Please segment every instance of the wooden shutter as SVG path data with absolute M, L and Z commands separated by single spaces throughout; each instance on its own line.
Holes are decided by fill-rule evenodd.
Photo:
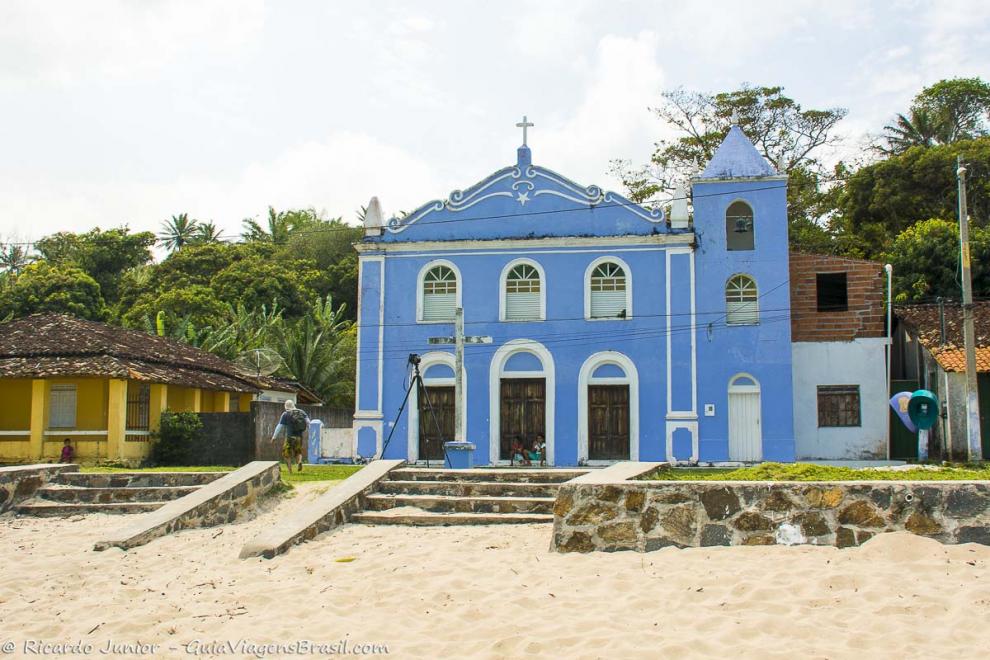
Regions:
M 506 320 L 535 320 L 540 319 L 540 302 L 541 294 L 538 292 L 534 293 L 506 293 Z
M 76 421 L 77 394 L 75 385 L 55 384 L 51 386 L 49 401 L 49 429 L 71 429 L 76 427 Z
M 446 294 L 424 294 L 423 313 L 423 320 L 428 321 L 449 321 L 454 319 L 456 306 L 456 293 L 448 293 Z

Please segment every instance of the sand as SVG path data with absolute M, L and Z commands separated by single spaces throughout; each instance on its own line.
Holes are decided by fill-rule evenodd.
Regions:
M 109 642 L 155 644 L 158 657 L 188 657 L 185 648 L 210 650 L 209 643 L 288 643 L 298 640 L 386 644 L 392 657 L 804 657 L 821 658 L 926 657 L 961 658 L 985 656 L 990 614 L 990 548 L 976 545 L 948 546 L 906 534 L 880 535 L 861 548 L 757 547 L 560 555 L 548 553 L 548 525 L 432 528 L 346 526 L 273 560 L 237 560 L 241 544 L 289 509 L 306 504 L 325 485 L 309 484 L 291 498 L 266 502 L 252 519 L 223 527 L 182 532 L 130 551 L 94 552 L 90 549 L 102 532 L 120 524 L 120 518 L 100 515 L 61 519 L 0 518 L 0 641 L 18 644 L 14 657 L 24 654 L 24 640 L 92 644 L 94 656 Z

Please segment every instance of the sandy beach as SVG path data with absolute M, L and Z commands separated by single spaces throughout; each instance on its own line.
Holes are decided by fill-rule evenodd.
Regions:
M 92 552 L 93 542 L 122 519 L 99 515 L 62 519 L 0 518 L 0 642 L 16 644 L 13 657 L 29 655 L 26 641 L 92 645 L 95 656 L 111 642 L 119 655 L 133 644 L 155 645 L 159 657 L 243 655 L 247 645 L 230 654 L 217 644 L 314 643 L 385 644 L 393 657 L 813 657 L 817 658 L 914 657 L 966 658 L 984 656 L 990 613 L 990 546 L 948 546 L 906 534 L 881 535 L 856 550 L 807 547 L 744 547 L 585 555 L 548 553 L 550 527 L 537 525 L 445 528 L 372 527 L 349 525 L 273 560 L 238 560 L 240 545 L 287 510 L 306 504 L 325 484 L 308 484 L 289 498 L 265 502 L 251 519 L 223 527 L 183 532 L 131 551 Z

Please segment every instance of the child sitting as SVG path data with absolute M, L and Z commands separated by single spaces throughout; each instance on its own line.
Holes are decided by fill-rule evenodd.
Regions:
M 64 441 L 63 447 L 61 451 L 60 463 L 72 463 L 74 459 L 74 450 L 71 445 L 71 441 L 67 437 Z
M 526 453 L 522 441 L 522 439 L 517 437 L 513 442 L 511 449 L 511 455 L 510 464 L 514 464 L 517 460 L 522 465 L 529 465 L 530 461 L 526 457 Z
M 529 453 L 529 457 L 532 462 L 539 461 L 541 466 L 545 465 L 545 443 L 543 439 L 543 436 L 538 434 Z

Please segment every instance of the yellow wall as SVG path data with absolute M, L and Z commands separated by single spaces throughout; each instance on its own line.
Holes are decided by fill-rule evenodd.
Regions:
M 0 379 L 0 430 L 29 430 L 30 426 L 31 400 L 31 379 Z
M 75 451 L 76 460 L 81 462 L 120 461 L 137 464 L 151 452 L 151 437 L 124 433 L 125 416 L 120 403 L 126 404 L 127 386 L 138 387 L 138 381 L 117 381 L 114 392 L 117 398 L 113 413 L 121 428 L 108 429 L 108 416 L 110 412 L 110 378 L 60 378 L 34 381 L 27 379 L 0 379 L 0 430 L 26 431 L 25 436 L 0 436 L 0 462 L 16 462 L 57 461 L 60 456 L 64 440 L 69 438 Z M 225 392 L 152 384 L 149 420 L 152 432 L 157 430 L 161 409 L 166 407 L 173 411 L 227 412 L 230 396 Z M 76 426 L 72 429 L 48 429 L 51 386 L 55 384 L 71 384 L 76 386 Z M 240 411 L 249 411 L 253 394 L 241 393 L 239 407 Z M 80 434 L 79 431 L 102 431 L 99 435 Z M 36 445 L 31 442 L 30 431 L 34 431 Z M 39 429 L 31 429 L 33 418 Z

